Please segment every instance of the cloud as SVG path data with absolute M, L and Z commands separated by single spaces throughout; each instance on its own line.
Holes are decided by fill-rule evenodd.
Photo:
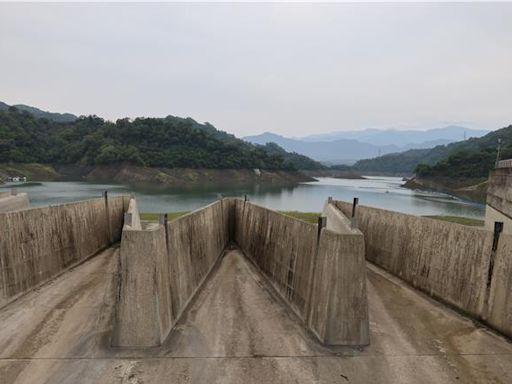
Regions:
M 4 4 L 0 5 L 0 67 L 3 72 L 0 99 L 10 103 L 25 103 L 52 110 L 85 114 L 94 113 L 107 118 L 176 115 L 193 117 L 239 135 L 269 131 L 294 136 L 323 131 L 350 130 L 368 127 L 435 127 L 446 121 L 466 121 L 469 126 L 494 129 L 510 123 L 510 90 L 512 86 L 512 23 L 512 4 L 120 4 Z

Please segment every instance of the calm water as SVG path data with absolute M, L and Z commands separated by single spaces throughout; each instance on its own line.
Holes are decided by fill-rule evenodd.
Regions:
M 28 192 L 32 206 L 44 206 L 92 198 L 101 196 L 102 191 L 107 190 L 112 194 L 134 192 L 138 200 L 140 210 L 144 212 L 161 212 L 186 211 L 198 208 L 215 200 L 220 192 L 225 196 L 242 196 L 246 193 L 250 200 L 267 207 L 279 210 L 293 210 L 319 212 L 328 196 L 341 200 L 352 201 L 353 197 L 359 197 L 360 204 L 419 215 L 448 215 L 480 218 L 484 216 L 485 205 L 466 201 L 445 194 L 413 191 L 401 187 L 402 182 L 400 178 L 382 177 L 372 177 L 365 180 L 354 180 L 327 178 L 319 178 L 317 182 L 304 183 L 291 187 L 271 187 L 267 186 L 202 188 L 201 187 L 185 189 L 170 188 L 164 190 L 145 187 L 132 187 L 116 184 L 102 184 L 83 182 L 43 182 L 30 186 L 17 185 L 18 192 Z M 0 189 L 12 187 L 12 183 Z

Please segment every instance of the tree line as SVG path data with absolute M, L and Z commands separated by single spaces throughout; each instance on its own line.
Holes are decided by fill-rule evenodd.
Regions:
M 322 168 L 321 164 L 305 156 L 294 153 L 289 153 L 277 145 L 253 145 L 216 129 L 210 123 L 200 124 L 190 118 L 185 119 L 177 117 L 153 118 L 119 119 L 114 123 L 95 116 L 82 116 L 71 122 L 58 122 L 43 118 L 37 118 L 27 112 L 11 107 L 5 111 L 0 111 L 0 162 L 97 165 L 106 165 L 122 163 L 148 167 L 246 169 L 257 168 L 273 170 L 289 170 Z

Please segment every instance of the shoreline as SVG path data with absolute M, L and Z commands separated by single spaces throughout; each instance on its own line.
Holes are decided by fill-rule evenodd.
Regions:
M 292 185 L 302 182 L 313 182 L 317 180 L 299 171 L 285 170 L 243 169 L 229 169 L 155 168 L 134 166 L 122 164 L 103 166 L 57 165 L 30 163 L 0 163 L 0 179 L 5 179 L 9 176 L 27 176 L 28 181 L 78 181 L 101 182 L 112 182 L 130 184 L 150 185 L 156 187 L 212 185 L 222 185 L 228 183 L 235 185 L 257 184 L 276 185 Z

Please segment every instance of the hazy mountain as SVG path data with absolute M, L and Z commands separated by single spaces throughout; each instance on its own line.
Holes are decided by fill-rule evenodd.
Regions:
M 37 108 L 30 106 L 22 104 L 18 104 L 14 105 L 11 105 L 21 111 L 26 111 L 32 115 L 36 118 L 44 118 L 52 121 L 59 122 L 72 122 L 76 120 L 78 116 L 68 113 L 55 113 L 41 110 Z M 5 111 L 11 106 L 7 104 L 0 101 L 0 111 Z
M 424 164 L 423 174 L 450 177 L 474 175 L 474 177 L 480 177 L 488 171 L 495 158 L 498 139 L 502 139 L 502 156 L 508 157 L 512 155 L 512 125 L 498 130 L 489 132 L 482 137 L 474 138 L 439 146 L 429 149 L 411 150 L 400 153 L 389 154 L 379 157 L 361 160 L 354 165 L 355 169 L 361 172 L 375 172 L 389 174 L 412 174 L 419 164 Z
M 379 130 L 371 129 L 358 132 L 348 132 L 345 138 L 330 136 L 336 134 L 315 135 L 304 138 L 288 138 L 269 132 L 254 136 L 247 136 L 242 139 L 255 144 L 265 144 L 271 142 L 278 144 L 286 150 L 299 153 L 325 163 L 343 163 L 350 164 L 362 159 L 371 158 L 386 154 L 402 152 L 412 149 L 424 149 L 446 144 L 453 142 L 458 133 L 464 138 L 464 127 L 447 127 L 444 128 L 418 132 L 414 131 Z M 488 131 L 467 130 L 467 137 L 485 134 Z M 332 139 L 317 140 L 312 139 L 326 136 Z M 400 136 L 404 131 L 404 137 Z M 339 131 L 338 136 L 343 133 Z
M 259 135 L 243 137 L 243 139 L 252 143 L 262 145 L 272 142 L 277 144 L 288 151 L 299 153 L 319 161 L 331 163 L 352 163 L 359 159 L 378 156 L 378 154 L 395 152 L 400 149 L 395 146 L 386 146 L 380 147 L 354 140 L 345 139 L 330 141 L 309 142 L 285 137 L 268 132 Z
M 334 132 L 322 134 L 316 134 L 307 136 L 299 139 L 305 141 L 331 141 L 341 139 L 351 139 L 380 146 L 383 145 L 395 145 L 401 147 L 409 147 L 414 144 L 420 144 L 424 149 L 428 145 L 433 146 L 462 140 L 473 137 L 480 137 L 490 132 L 486 130 L 477 130 L 459 126 L 446 126 L 446 127 L 424 130 L 367 129 L 358 131 Z

